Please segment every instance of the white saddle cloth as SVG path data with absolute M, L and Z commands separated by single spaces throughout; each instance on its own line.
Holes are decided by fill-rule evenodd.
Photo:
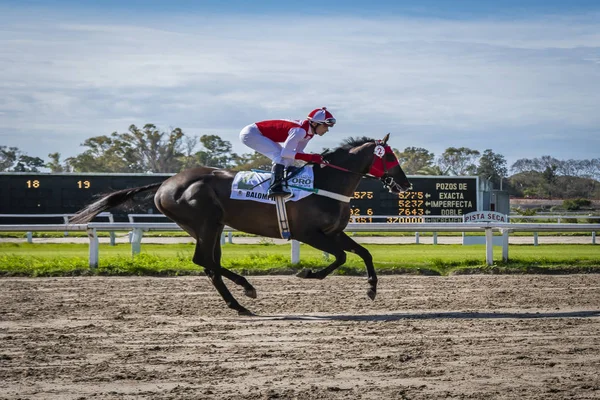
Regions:
M 239 200 L 247 200 L 265 203 L 275 204 L 275 201 L 268 198 L 267 193 L 270 184 L 271 176 L 271 172 L 241 171 L 236 174 L 232 186 L 230 199 Z M 298 201 L 312 194 L 312 192 L 295 188 L 298 187 L 308 189 L 313 189 L 314 182 L 314 178 L 312 166 L 305 166 L 302 171 L 288 181 L 289 188 L 292 192 L 293 196 L 284 201 Z

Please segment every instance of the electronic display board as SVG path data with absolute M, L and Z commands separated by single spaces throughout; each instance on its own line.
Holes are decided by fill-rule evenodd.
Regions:
M 413 186 L 413 190 L 398 194 L 389 193 L 378 179 L 362 179 L 350 203 L 354 222 L 388 222 L 392 223 L 415 222 L 442 222 L 446 216 L 459 216 L 478 210 L 478 178 L 470 176 L 464 177 L 434 176 L 409 176 Z M 91 174 L 80 173 L 68 174 L 32 173 L 0 173 L 0 214 L 70 214 L 78 211 L 102 195 L 116 190 L 147 185 L 153 183 L 163 181 L 173 174 Z M 126 210 L 111 210 L 118 220 L 125 220 L 126 213 L 159 213 L 151 198 Z M 440 216 L 440 219 L 426 219 L 422 216 Z M 30 217 L 27 223 L 43 223 L 48 221 L 34 221 Z M 17 223 L 3 218 L 0 223 Z M 387 216 L 382 220 L 373 218 L 376 216 Z
M 354 222 L 381 222 L 398 223 L 407 222 L 411 223 L 430 222 L 454 222 L 456 220 L 442 217 L 461 216 L 473 211 L 478 211 L 478 177 L 472 176 L 453 177 L 449 176 L 408 176 L 414 188 L 409 191 L 397 194 L 389 193 L 377 179 L 363 179 L 351 201 L 351 211 Z M 375 216 L 387 216 L 384 220 L 373 218 Z M 432 216 L 438 216 L 441 218 L 428 218 Z
M 104 194 L 114 191 L 163 181 L 173 174 L 73 174 L 27 173 L 0 173 L 0 214 L 72 214 L 83 208 Z M 110 211 L 114 214 L 124 216 L 128 213 L 159 213 L 152 200 L 141 202 L 127 210 Z M 26 223 L 57 223 L 56 218 L 52 221 L 41 219 L 28 218 Z M 7 218 L 1 218 L 0 223 L 4 224 L 24 222 L 23 218 L 11 221 Z M 126 220 L 126 218 L 116 218 L 116 220 Z

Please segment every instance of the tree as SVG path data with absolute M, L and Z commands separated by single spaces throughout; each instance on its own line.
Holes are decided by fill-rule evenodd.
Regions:
M 464 147 L 459 148 L 449 147 L 445 151 L 440 157 L 438 161 L 438 164 L 442 170 L 446 170 L 452 175 L 471 175 L 475 173 L 477 169 L 475 162 L 481 152 Z
M 439 176 L 447 175 L 447 171 L 442 171 L 440 167 L 437 165 L 433 165 L 435 166 L 427 166 L 420 169 L 414 174 L 418 175 L 422 175 Z
M 98 136 L 86 140 L 82 145 L 89 148 L 83 153 L 66 161 L 77 172 L 105 172 L 140 173 L 145 172 L 172 173 L 181 171 L 184 133 L 178 128 L 172 129 L 169 133 L 161 132 L 152 124 L 146 124 L 143 129 L 139 129 L 135 125 L 131 125 L 126 133 L 113 132 L 110 136 Z
M 60 158 L 60 153 L 57 152 L 48 154 L 49 159 L 51 160 L 44 166 L 50 169 L 50 172 L 55 173 L 72 172 L 70 171 L 70 167 L 66 162 L 65 164 L 61 163 Z
M 266 170 L 270 170 L 272 162 L 269 158 L 257 152 L 249 153 L 243 154 L 239 156 L 237 165 L 233 167 L 233 170 L 240 171 L 244 171 L 253 169 Z
M 44 167 L 44 160 L 38 157 L 32 157 L 27 155 L 16 147 L 0 146 L 0 171 L 13 172 L 39 172 L 39 168 Z
M 197 166 L 197 161 L 195 155 L 195 149 L 199 141 L 197 136 L 189 137 L 183 137 L 183 154 L 179 159 L 181 166 L 181 171 L 192 168 Z
M 0 171 L 4 172 L 5 171 L 9 171 L 16 161 L 20 153 L 19 148 L 15 147 L 0 146 Z
M 184 134 L 180 128 L 174 128 L 169 133 L 161 132 L 152 124 L 147 124 L 141 129 L 137 128 L 134 124 L 129 127 L 128 133 L 118 134 L 113 134 L 117 139 L 119 143 L 124 145 L 131 149 L 136 156 L 138 164 L 138 168 L 145 172 L 154 172 L 161 173 L 178 172 L 181 168 L 181 164 L 180 159 L 182 155 L 183 145 L 182 141 Z
M 407 175 L 417 174 L 419 170 L 429 167 L 431 167 L 434 160 L 434 154 L 423 148 L 411 147 L 406 147 L 403 152 L 399 152 L 396 148 L 394 151 L 403 170 Z
M 479 160 L 479 165 L 476 172 L 480 177 L 493 183 L 497 187 L 502 186 L 501 181 L 507 174 L 506 161 L 504 156 L 495 153 L 490 149 L 486 149 Z
M 512 175 L 509 179 L 509 194 L 518 197 L 544 197 L 538 191 L 543 182 L 543 178 L 541 177 L 541 173 L 534 171 L 525 171 Z
M 534 161 L 530 159 L 520 159 L 513 163 L 510 168 L 513 173 L 514 174 L 518 174 L 523 172 L 536 171 L 537 171 L 535 165 Z
M 140 165 L 139 158 L 136 153 L 129 145 L 118 140 L 118 133 L 114 133 L 110 136 L 99 136 L 90 138 L 85 140 L 82 146 L 89 147 L 86 151 L 74 157 L 68 158 L 65 161 L 75 172 L 110 172 L 129 173 L 144 172 Z
M 542 173 L 549 167 L 555 166 L 557 169 L 560 167 L 564 170 L 561 166 L 565 163 L 553 157 L 547 155 L 540 158 L 528 159 L 520 159 L 511 166 L 511 170 L 512 170 L 516 173 L 529 171 L 533 171 Z
M 14 168 L 14 172 L 39 172 L 39 168 L 46 166 L 44 160 L 38 157 L 32 157 L 22 154 L 19 158 Z
M 547 165 L 542 175 L 544 182 L 543 187 L 545 196 L 550 197 L 550 198 L 557 195 L 554 189 L 556 187 L 557 177 L 556 171 L 558 167 L 555 165 Z
M 236 161 L 238 161 L 239 157 L 236 153 L 231 153 L 232 147 L 231 142 L 223 140 L 218 135 L 203 135 L 200 139 L 203 149 L 195 154 L 195 157 L 198 164 L 206 166 L 221 168 L 230 168 L 236 165 Z
M 597 180 L 600 181 L 600 158 L 596 158 L 596 159 L 589 160 L 589 164 L 586 164 L 584 173 L 588 176 Z

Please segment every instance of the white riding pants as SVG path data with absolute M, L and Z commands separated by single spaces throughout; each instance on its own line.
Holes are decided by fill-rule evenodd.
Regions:
M 287 167 L 293 164 L 294 160 L 283 158 L 281 155 L 283 149 L 281 145 L 262 135 L 256 124 L 252 124 L 243 128 L 240 133 L 240 141 L 247 146 L 272 160 L 274 164 L 282 164 Z

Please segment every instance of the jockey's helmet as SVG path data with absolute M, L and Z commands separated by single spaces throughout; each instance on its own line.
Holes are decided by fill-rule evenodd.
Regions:
M 334 127 L 336 120 L 331 113 L 327 111 L 326 107 L 322 107 L 314 110 L 309 113 L 307 119 L 312 122 L 319 124 L 324 124 L 330 127 Z

